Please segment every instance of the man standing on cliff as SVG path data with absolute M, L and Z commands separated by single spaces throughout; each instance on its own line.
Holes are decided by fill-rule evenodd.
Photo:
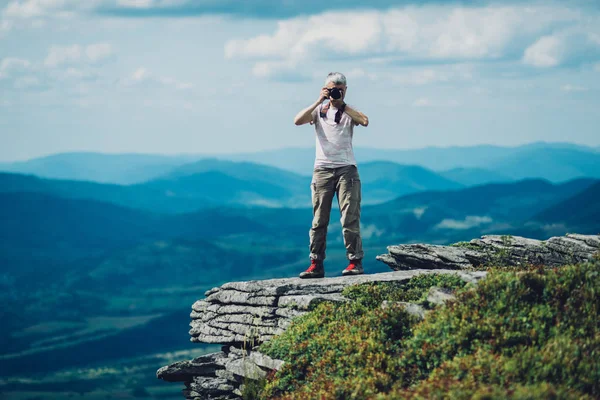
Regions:
M 363 254 L 360 224 L 361 183 L 352 147 L 353 129 L 356 125 L 367 126 L 369 122 L 366 115 L 346 104 L 344 100 L 347 92 L 346 77 L 338 72 L 332 72 L 327 77 L 317 101 L 297 114 L 294 120 L 295 125 L 311 124 L 315 126 L 316 138 L 316 155 L 311 186 L 313 213 L 312 227 L 309 232 L 310 242 L 309 246 L 311 263 L 307 270 L 299 274 L 300 278 L 324 278 L 324 264 L 326 245 L 326 238 L 333 198 L 336 194 L 340 210 L 343 238 L 349 265 L 342 271 L 342 275 L 356 275 L 364 273 L 362 263 Z

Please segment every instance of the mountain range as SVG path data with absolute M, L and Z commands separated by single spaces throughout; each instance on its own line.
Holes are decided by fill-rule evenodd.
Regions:
M 42 178 L 34 175 L 0 172 L 0 192 L 16 192 L 21 191 L 46 193 L 63 197 L 104 201 L 128 207 L 150 211 L 172 213 L 189 212 L 204 208 L 222 206 L 254 207 L 311 207 L 310 186 L 311 178 L 269 166 L 247 162 L 236 162 L 213 159 L 206 159 L 183 165 L 160 177 L 141 183 L 125 185 L 87 181 Z M 381 161 L 364 163 L 359 170 L 363 184 L 363 204 L 378 204 L 405 194 L 426 190 L 439 190 L 459 188 L 464 186 L 422 167 Z
M 253 153 L 261 162 L 239 159 L 243 154 L 227 159 L 203 156 L 115 155 L 92 153 L 60 154 L 20 164 L 3 165 L 3 169 L 22 169 L 0 174 L 0 316 L 4 324 L 0 334 L 0 375 L 6 376 L 34 370 L 42 372 L 124 358 L 183 349 L 188 341 L 167 330 L 163 335 L 142 332 L 161 332 L 160 325 L 174 326 L 187 316 L 189 306 L 202 292 L 227 281 L 295 276 L 308 265 L 308 234 L 312 217 L 309 174 L 300 173 L 308 149 L 285 149 L 280 152 Z M 600 233 L 600 189 L 598 149 L 575 145 L 538 143 L 520 147 L 476 146 L 469 148 L 430 148 L 417 151 L 373 150 L 372 156 L 388 155 L 392 159 L 369 159 L 371 149 L 362 149 L 359 172 L 363 186 L 361 227 L 367 272 L 385 272 L 389 268 L 374 259 L 393 243 L 425 243 L 447 244 L 487 234 L 511 234 L 543 239 L 568 232 Z M 327 237 L 326 275 L 336 276 L 346 264 L 338 207 L 335 200 Z M 555 180 L 539 176 L 518 178 L 529 173 L 540 175 L 555 174 Z M 137 346 L 120 345 L 140 336 Z M 285 155 L 287 163 L 272 160 Z
M 354 151 L 359 167 L 364 163 L 372 161 L 389 161 L 405 165 L 418 165 L 443 175 L 450 174 L 447 178 L 467 185 L 528 178 L 542 178 L 555 182 L 581 177 L 591 177 L 600 178 L 599 164 L 600 152 L 599 148 L 561 142 L 535 142 L 517 146 L 506 146 L 484 145 L 441 147 L 434 146 L 412 149 L 377 149 L 357 146 Z M 163 176 L 182 166 L 209 158 L 231 161 L 243 161 L 272 166 L 310 177 L 315 157 L 314 148 L 284 148 L 275 150 L 246 153 L 226 154 L 193 154 L 165 155 L 129 153 L 113 154 L 85 152 L 59 153 L 24 161 L 0 163 L 0 171 L 33 174 L 42 177 L 72 180 L 88 180 L 96 182 L 126 184 L 140 183 Z

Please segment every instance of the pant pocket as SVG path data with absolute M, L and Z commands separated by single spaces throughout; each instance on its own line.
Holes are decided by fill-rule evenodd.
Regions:
M 361 196 L 362 198 L 361 191 L 361 181 L 359 177 L 354 177 L 356 178 L 351 178 L 350 183 L 350 190 L 352 194 L 352 198 L 359 202 L 361 201 Z

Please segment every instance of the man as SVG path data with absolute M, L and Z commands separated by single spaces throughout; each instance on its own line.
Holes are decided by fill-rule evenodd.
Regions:
M 336 194 L 340 210 L 343 238 L 349 265 L 342 271 L 342 275 L 356 275 L 364 273 L 362 263 L 363 254 L 360 224 L 361 182 L 353 152 L 352 142 L 354 125 L 367 126 L 369 122 L 367 116 L 344 102 L 347 92 L 346 77 L 338 72 L 332 72 L 327 77 L 317 101 L 297 114 L 294 120 L 296 125 L 310 124 L 315 126 L 316 138 L 316 155 L 311 186 L 313 213 L 312 227 L 309 232 L 309 246 L 311 263 L 307 270 L 299 274 L 300 278 L 324 278 L 324 264 L 326 245 L 326 238 L 333 198 Z

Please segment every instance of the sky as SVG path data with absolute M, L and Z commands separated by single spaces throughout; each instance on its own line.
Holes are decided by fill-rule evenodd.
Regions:
M 287 147 L 315 147 L 314 127 L 293 125 L 295 113 L 315 102 L 328 72 L 341 71 L 348 79 L 346 102 L 369 116 L 369 126 L 355 128 L 354 146 L 382 148 L 410 148 L 488 144 L 511 146 L 542 140 L 600 146 L 600 1 L 370 1 L 217 0 L 0 0 L 0 161 L 23 160 L 59 152 L 90 151 L 109 153 L 214 154 L 269 150 Z

